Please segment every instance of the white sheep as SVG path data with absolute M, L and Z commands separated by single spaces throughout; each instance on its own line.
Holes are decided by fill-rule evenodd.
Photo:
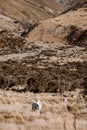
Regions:
M 39 110 L 43 109 L 42 108 L 42 104 L 40 100 L 38 100 L 37 103 L 39 107 Z

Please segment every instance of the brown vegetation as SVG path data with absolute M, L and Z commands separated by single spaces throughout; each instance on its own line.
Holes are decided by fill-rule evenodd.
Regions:
M 12 18 L 21 20 L 22 22 L 25 21 L 33 21 L 31 20 L 35 21 L 42 20 L 54 17 L 58 15 L 58 14 L 66 9 L 67 8 L 62 5 L 55 2 L 57 1 L 53 0 L 40 0 L 42 1 L 38 0 L 26 0 L 26 1 L 24 0 L 20 1 L 22 0 L 17 1 L 13 0 L 4 0 L 6 1 L 0 0 L 0 13 L 1 13 L 7 16 Z
M 7 0 L 3 1 L 1 0 L 0 3 L 0 59 L 0 130 L 49 130 L 70 130 L 86 130 L 87 128 L 87 65 L 87 6 L 86 1 L 79 3 L 75 3 L 75 7 L 71 7 L 65 11 L 66 7 L 62 5 L 58 4 L 52 0 L 15 0 Z M 36 111 L 32 113 L 32 103 L 38 100 L 42 100 L 42 108 L 40 112 Z M 59 14 L 60 13 L 60 16 L 53 18 Z M 44 19 L 52 18 L 48 20 L 44 20 Z M 62 14 L 61 12 L 61 11 L 65 10 Z M 43 20 L 45 21 L 38 21 Z
M 45 129 L 43 130 L 64 129 L 70 128 L 73 130 L 74 130 L 76 126 L 76 130 L 79 130 L 80 128 L 86 130 L 87 113 L 84 113 L 87 108 L 84 106 L 85 102 L 85 101 L 82 96 L 82 100 L 84 100 L 82 103 L 84 107 L 82 108 L 80 108 L 81 101 L 80 101 L 75 105 L 73 105 L 69 102 L 68 101 L 65 108 L 65 104 L 60 94 L 46 93 L 35 94 L 27 92 L 28 93 L 19 93 L 11 91 L 8 91 L 0 90 L 0 95 L 3 99 L 3 102 L 0 97 L 0 129 L 4 130 L 7 126 L 7 130 L 9 129 L 10 130 L 13 128 L 18 130 L 22 129 L 26 130 L 31 129 L 36 130 Z M 42 109 L 40 113 L 38 111 L 32 112 L 32 102 L 34 102 L 38 100 L 39 99 L 41 99 L 42 103 Z M 69 99 L 72 97 L 69 95 L 73 95 L 75 93 L 76 96 L 81 96 L 80 91 L 81 90 L 76 90 L 76 93 L 75 91 L 69 92 L 65 91 L 65 96 L 66 94 L 68 99 Z M 73 104 L 79 100 L 76 99 L 75 101 L 75 98 Z M 10 98 L 10 102 L 8 105 L 8 101 Z M 67 97 L 62 97 L 65 99 Z M 78 114 L 78 110 L 79 108 L 79 112 Z M 73 96 L 72 98 L 73 99 Z

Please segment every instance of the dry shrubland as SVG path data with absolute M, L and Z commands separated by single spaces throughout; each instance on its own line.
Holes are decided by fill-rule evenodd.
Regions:
M 86 10 L 87 4 L 86 0 L 80 3 L 76 2 L 76 7 L 72 7 L 61 14 L 62 6 L 64 11 L 65 10 L 65 6 L 58 4 L 58 6 L 56 4 L 53 0 L 31 0 L 31 2 L 27 0 L 26 1 L 22 0 L 17 1 L 13 0 L 7 0 L 5 1 L 1 0 L 0 7 L 0 70 L 0 130 L 71 130 L 87 130 L 87 67 L 87 8 Z M 32 112 L 32 103 L 41 100 L 42 104 L 42 109 L 39 111 Z M 47 20 L 36 22 L 34 21 L 42 20 L 48 18 L 52 18 Z M 53 19 L 53 17 L 60 13 L 60 15 Z M 49 8 L 53 9 L 53 13 Z M 57 8 L 60 7 L 59 12 Z M 27 19 L 29 23 L 26 23 Z

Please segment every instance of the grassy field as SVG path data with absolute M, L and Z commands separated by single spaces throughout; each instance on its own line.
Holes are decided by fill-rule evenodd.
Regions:
M 78 91 L 69 93 L 70 92 L 65 92 L 65 97 L 61 96 L 58 92 L 57 94 L 49 93 L 34 94 L 29 92 L 23 93 L 19 93 L 10 91 L 6 91 L 0 90 L 0 130 L 41 130 L 70 130 L 68 129 L 75 130 L 86 130 L 87 126 L 87 108 L 84 106 L 86 105 L 84 100 L 82 96 L 81 95 L 80 96 Z M 39 113 L 39 111 L 32 112 L 31 107 L 31 105 L 32 103 L 37 101 L 38 99 L 42 101 L 42 109 Z M 69 96 L 72 95 L 75 94 L 75 96 L 71 97 Z M 67 99 L 67 102 L 64 100 Z

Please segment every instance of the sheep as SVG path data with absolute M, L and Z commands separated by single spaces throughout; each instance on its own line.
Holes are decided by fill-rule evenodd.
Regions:
M 68 101 L 67 97 L 66 99 L 65 97 L 63 100 L 63 106 L 66 110 L 67 109 Z
M 34 111 L 39 110 L 39 112 L 42 108 L 42 104 L 40 100 L 39 99 L 36 103 L 32 103 L 32 111 Z
M 40 110 L 39 109 L 39 105 L 36 103 L 32 103 L 32 111 Z
M 37 104 L 39 107 L 39 112 L 42 108 L 42 104 L 40 100 L 38 100 Z

